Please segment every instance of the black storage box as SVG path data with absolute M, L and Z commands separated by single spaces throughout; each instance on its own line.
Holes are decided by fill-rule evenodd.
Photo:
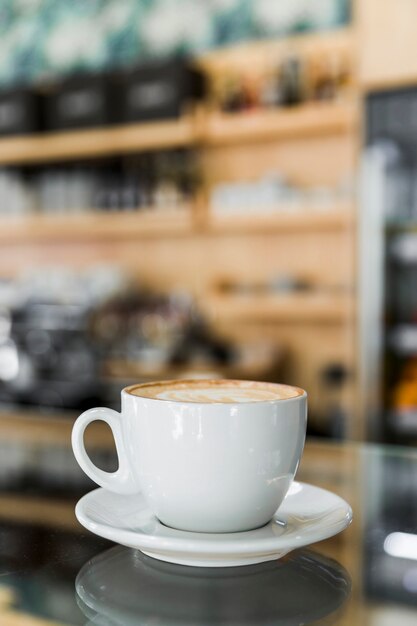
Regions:
M 59 130 L 105 126 L 115 122 L 119 121 L 117 102 L 115 98 L 116 92 L 110 78 L 105 75 L 77 76 L 57 84 L 51 85 L 44 89 L 43 106 L 44 123 L 46 130 Z
M 20 89 L 0 90 L 0 136 L 11 135 L 17 135 L 35 133 L 41 131 L 41 121 L 40 100 L 39 96 L 35 92 L 28 89 Z
M 180 116 L 191 102 L 202 98 L 205 93 L 205 87 L 204 74 L 192 67 L 188 60 L 182 59 L 172 59 L 167 61 L 154 61 L 146 63 L 126 74 L 121 99 L 121 114 L 125 122 L 130 122 L 176 118 Z

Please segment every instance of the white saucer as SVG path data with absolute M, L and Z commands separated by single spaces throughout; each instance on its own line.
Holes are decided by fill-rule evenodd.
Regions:
M 140 550 L 147 555 L 157 559 L 177 564 L 204 567 L 222 567 L 254 564 L 279 558 L 293 550 L 330 537 L 345 529 L 352 520 L 352 508 L 340 497 L 328 491 L 307 484 L 294 482 L 284 501 L 270 522 L 265 526 L 256 530 L 238 533 L 216 534 L 195 533 L 177 530 L 165 526 L 152 514 L 141 495 L 128 496 L 116 494 L 100 488 L 85 495 L 76 506 L 75 512 L 78 520 L 86 528 L 97 535 L 126 546 Z

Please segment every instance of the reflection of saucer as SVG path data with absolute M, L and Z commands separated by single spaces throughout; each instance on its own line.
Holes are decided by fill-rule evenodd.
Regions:
M 341 606 L 350 593 L 350 577 L 340 564 L 307 550 L 300 551 L 281 560 L 239 568 L 216 569 L 208 568 L 191 568 L 155 560 L 135 551 L 117 546 L 95 557 L 82 568 L 76 579 L 76 589 L 80 608 L 93 623 L 98 625 L 127 626 L 150 624 L 161 626 L 256 625 L 293 626 L 310 623 L 332 613 Z
M 328 491 L 306 484 L 294 482 L 281 506 L 270 522 L 262 528 L 247 532 L 220 534 L 207 534 L 181 531 L 166 527 L 155 518 L 140 495 L 130 496 L 115 494 L 100 488 L 84 496 L 76 505 L 76 516 L 82 525 L 97 535 L 126 546 L 139 549 L 146 554 L 158 559 L 179 564 L 206 567 L 247 565 L 280 558 L 292 550 L 328 538 L 346 528 L 352 519 L 351 507 L 338 496 Z

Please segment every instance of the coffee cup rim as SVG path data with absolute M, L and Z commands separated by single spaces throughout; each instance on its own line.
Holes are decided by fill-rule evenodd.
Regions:
M 233 405 L 237 406 L 254 405 L 269 405 L 271 404 L 292 402 L 303 398 L 307 398 L 307 392 L 303 389 L 297 386 L 283 383 L 278 383 L 263 381 L 255 381 L 239 379 L 212 379 L 187 378 L 183 379 L 175 379 L 155 381 L 147 383 L 135 383 L 124 388 L 121 393 L 127 396 L 153 402 L 163 402 L 180 405 L 207 406 L 211 404 L 219 406 L 228 406 Z M 262 400 L 238 402 L 199 402 L 167 399 L 163 398 L 153 398 L 146 396 L 142 396 L 132 393 L 133 390 L 142 387 L 169 385 L 175 383 L 194 383 L 198 381 L 212 383 L 219 383 L 223 381 L 231 383 L 257 383 L 290 388 L 297 390 L 298 394 L 288 398 L 279 398 L 268 400 Z

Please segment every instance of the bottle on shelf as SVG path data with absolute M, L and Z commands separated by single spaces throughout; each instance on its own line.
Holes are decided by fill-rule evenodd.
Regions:
M 280 93 L 282 106 L 291 106 L 301 104 L 306 98 L 306 81 L 303 61 L 295 55 L 290 55 L 283 60 L 280 69 Z
M 214 107 L 224 112 L 233 113 L 272 107 L 289 107 L 312 101 L 344 99 L 350 94 L 352 71 L 348 56 L 340 51 L 329 51 L 306 55 L 290 48 L 281 59 L 265 62 L 263 70 L 253 70 L 250 74 L 246 71 L 228 70 L 220 77 L 213 78 L 212 95 Z

